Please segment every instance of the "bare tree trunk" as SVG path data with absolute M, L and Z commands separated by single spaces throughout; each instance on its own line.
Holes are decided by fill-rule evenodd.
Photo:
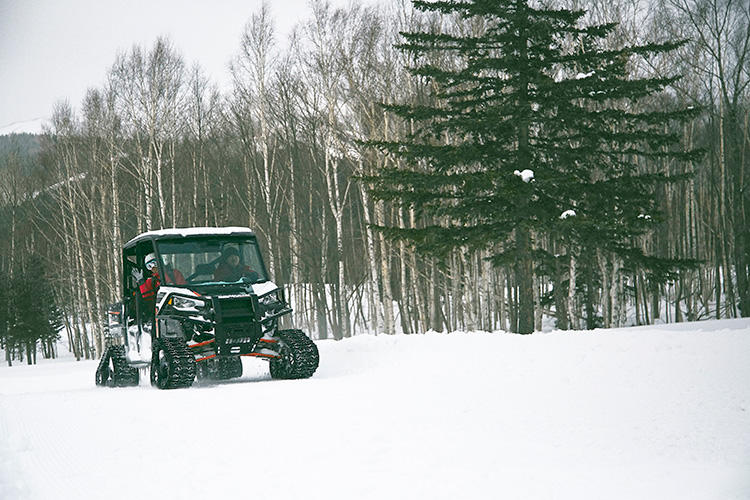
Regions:
M 611 294 L 611 282 L 612 278 L 609 273 L 608 258 L 602 254 L 601 250 L 597 249 L 596 252 L 597 261 L 602 278 L 602 288 L 601 298 L 603 325 L 606 329 L 611 327 L 611 303 L 612 299 Z
M 451 319 L 450 327 L 453 332 L 463 328 L 463 295 L 461 291 L 461 286 L 462 280 L 458 257 L 454 251 L 450 258 L 450 279 L 451 301 L 451 311 L 450 315 Z
M 430 310 L 430 329 L 434 331 L 441 332 L 443 331 L 442 311 L 440 301 L 440 295 L 439 276 L 436 261 L 435 259 L 430 259 L 430 276 L 428 286 Z
M 302 285 L 300 265 L 300 255 L 301 251 L 299 239 L 299 230 L 297 220 L 297 209 L 295 195 L 296 188 L 295 179 L 295 169 L 296 165 L 292 156 L 290 159 L 290 184 L 293 190 L 288 194 L 289 202 L 290 232 L 291 274 L 292 288 L 294 292 L 294 296 L 304 297 L 302 290 Z M 295 324 L 301 324 L 303 317 L 301 310 L 303 304 L 300 302 L 295 309 Z
M 519 257 L 516 266 L 516 280 L 518 284 L 518 298 L 519 302 L 518 313 L 518 333 L 525 334 L 534 332 L 534 299 L 533 264 L 531 256 L 531 238 L 528 229 L 518 228 L 516 237 Z
M 572 244 L 569 248 L 569 281 L 567 301 L 567 309 L 569 317 L 569 322 L 571 330 L 576 330 L 580 329 L 580 326 L 578 318 L 576 314 L 577 311 L 575 301 L 576 290 L 577 264 L 574 246 Z
M 492 299 L 492 268 L 490 263 L 484 258 L 488 256 L 484 253 L 479 255 L 479 263 L 481 271 L 480 288 L 480 293 L 484 307 L 482 313 L 482 329 L 486 331 L 491 331 L 494 329 L 493 316 L 494 303 Z
M 506 278 L 508 294 L 508 304 L 509 330 L 512 332 L 518 332 L 518 299 L 517 288 L 513 279 L 516 275 L 515 270 L 513 272 L 509 272 L 506 274 Z
M 118 285 L 122 282 L 122 273 L 120 259 L 120 246 L 122 241 L 120 223 L 119 196 L 119 190 L 117 184 L 117 161 L 115 157 L 114 143 L 114 139 L 110 136 L 110 186 L 112 205 L 112 218 L 111 223 L 113 234 L 110 250 L 110 268 L 114 270 L 114 274 L 116 278 L 112 292 L 112 296 L 117 296 Z
M 470 275 L 470 269 L 466 257 L 466 253 L 459 248 L 459 264 L 461 271 L 461 288 L 463 292 L 462 301 L 462 305 L 464 322 L 461 328 L 468 331 L 472 331 L 476 329 L 474 317 L 473 304 L 474 299 L 472 285 L 472 279 Z
M 505 277 L 505 272 L 501 269 L 497 269 L 494 275 L 495 279 L 494 288 L 497 294 L 497 304 L 498 313 L 497 317 L 498 321 L 498 328 L 503 331 L 508 331 L 508 326 L 507 317 L 508 317 L 506 304 L 507 298 L 506 294 Z
M 167 227 L 166 212 L 166 205 L 164 196 L 163 177 L 163 151 L 164 145 L 162 142 L 156 143 L 155 139 L 152 138 L 152 147 L 154 151 L 155 161 L 155 173 L 156 183 L 157 199 L 160 219 L 159 222 L 159 227 L 162 228 Z
M 555 259 L 554 289 L 553 290 L 555 302 L 556 329 L 567 330 L 570 328 L 568 312 L 569 310 L 567 302 L 568 296 L 563 286 L 565 275 L 565 269 L 561 261 L 561 257 Z
M 533 276 L 533 282 L 534 286 L 533 289 L 534 293 L 533 298 L 535 306 L 534 317 L 534 323 L 535 331 L 541 331 L 542 327 L 543 311 L 541 305 L 541 293 L 542 281 L 535 273 Z
M 327 291 L 328 251 L 327 222 L 327 212 L 323 208 L 321 226 L 323 229 L 323 241 L 321 247 L 321 274 L 319 280 L 319 286 L 316 296 L 317 302 L 316 306 L 318 333 L 319 339 L 326 339 L 328 330 L 326 317 L 328 309 L 327 302 Z M 335 325 L 331 325 L 334 329 L 334 338 L 338 340 Z M 312 200 L 309 205 L 312 206 Z
M 176 188 L 175 165 L 175 140 L 169 140 L 169 155 L 168 159 L 170 168 L 170 174 L 171 190 L 170 194 L 171 202 L 171 227 L 174 228 L 178 226 L 177 215 L 177 205 Z
M 152 188 L 154 175 L 152 165 L 151 167 L 152 159 L 149 151 L 149 157 L 144 160 L 142 167 L 144 171 L 144 176 L 145 182 L 143 185 L 143 194 L 145 206 L 143 217 L 146 231 L 150 231 L 154 228 L 152 220 Z
M 94 337 L 95 354 L 97 359 L 101 356 L 102 350 L 102 329 L 103 321 L 100 314 L 103 302 L 100 293 L 100 286 L 99 257 L 96 239 L 92 237 L 88 245 L 91 257 L 92 268 L 93 296 L 94 301 L 91 308 L 92 312 L 92 324 L 91 326 Z M 94 232 L 96 225 L 95 220 L 93 203 L 89 203 L 89 227 Z
M 725 120 L 724 113 L 723 99 L 720 99 L 719 132 L 719 148 L 720 146 L 719 161 L 720 193 L 719 198 L 720 238 L 721 247 L 722 269 L 724 277 L 725 295 L 727 302 L 728 317 L 734 317 L 736 312 L 733 287 L 729 265 L 729 229 L 727 221 L 727 209 L 726 205 L 727 197 L 726 178 L 727 178 L 725 153 L 724 120 Z M 717 301 L 717 308 L 721 305 Z
M 369 274 L 370 290 L 368 297 L 369 320 L 371 329 L 377 334 L 379 331 L 379 314 L 381 299 L 379 289 L 378 270 L 378 266 L 376 257 L 374 235 L 371 227 L 372 223 L 369 210 L 369 194 L 366 186 L 360 182 L 360 191 L 362 202 L 362 207 L 365 226 L 365 248 L 367 257 Z M 360 171 L 364 170 L 360 161 Z
M 616 278 L 613 284 L 617 288 L 613 292 L 617 298 L 614 309 L 615 321 L 615 326 L 618 327 L 624 326 L 626 321 L 626 312 L 627 306 L 626 297 L 624 291 L 624 276 L 620 271 L 623 263 L 617 258 L 616 265 L 616 273 L 615 271 Z
M 401 317 L 402 330 L 406 334 L 412 333 L 412 325 L 410 317 L 411 316 L 410 309 L 413 299 L 410 295 L 411 286 L 408 281 L 407 270 L 407 250 L 405 241 L 401 240 L 399 244 L 400 283 L 401 299 L 399 306 Z M 404 228 L 404 218 L 403 207 L 398 208 L 399 227 Z
M 391 282 L 389 259 L 389 248 L 382 233 L 378 233 L 378 238 L 380 246 L 380 274 L 382 282 L 383 294 L 382 298 L 383 312 L 383 331 L 387 334 L 394 334 L 393 298 Z M 375 219 L 378 226 L 385 226 L 385 221 L 384 206 L 382 201 L 375 202 Z

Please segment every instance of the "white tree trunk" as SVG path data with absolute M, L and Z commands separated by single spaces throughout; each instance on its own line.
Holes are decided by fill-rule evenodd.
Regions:
M 163 151 L 164 143 L 159 143 L 157 148 L 156 142 L 152 142 L 156 160 L 155 171 L 157 198 L 160 219 L 159 222 L 159 228 L 167 227 L 166 214 L 166 205 L 164 196 L 163 179 Z
M 295 162 L 290 158 L 290 185 L 292 188 L 288 195 L 289 202 L 290 232 L 291 274 L 291 284 L 293 296 L 297 299 L 294 309 L 295 324 L 300 325 L 303 323 L 303 310 L 304 294 L 302 288 L 299 257 L 301 249 L 300 248 L 297 219 L 297 210 L 295 196 L 296 187 L 295 180 Z
M 390 280 L 389 247 L 382 233 L 378 233 L 378 237 L 380 249 L 380 270 L 383 292 L 382 300 L 383 306 L 383 331 L 387 334 L 394 334 L 393 295 Z M 385 225 L 384 203 L 378 200 L 375 204 L 375 213 L 376 225 L 381 226 Z
M 374 237 L 371 226 L 372 222 L 369 207 L 370 203 L 368 189 L 363 183 L 359 183 L 363 209 L 363 215 L 365 223 L 365 246 L 367 257 L 369 271 L 370 289 L 368 296 L 368 314 L 371 328 L 375 334 L 379 333 L 379 314 L 381 300 L 380 296 L 378 278 L 378 266 L 376 257 Z M 360 161 L 360 171 L 362 171 L 362 166 Z
M 612 295 L 614 276 L 610 271 L 609 257 L 601 252 L 600 250 L 597 250 L 597 261 L 602 278 L 601 296 L 603 324 L 605 328 L 611 328 L 612 306 L 614 297 Z
M 120 259 L 121 232 L 120 223 L 119 198 L 119 191 L 117 183 L 117 165 L 114 138 L 110 136 L 110 185 L 112 205 L 112 218 L 111 223 L 113 234 L 110 250 L 110 256 L 111 262 L 108 264 L 113 268 L 116 279 L 112 296 L 116 298 L 119 285 L 122 281 L 122 273 Z
M 567 302 L 567 306 L 569 319 L 570 330 L 576 330 L 580 329 L 578 321 L 575 299 L 576 283 L 576 257 L 572 244 L 569 250 L 569 286 Z
M 411 323 L 409 317 L 408 309 L 412 302 L 408 292 L 411 288 L 408 281 L 407 270 L 407 247 L 405 241 L 399 240 L 399 247 L 400 280 L 401 300 L 399 305 L 399 309 L 401 317 L 402 328 L 404 329 L 404 333 L 411 333 Z M 404 218 L 403 207 L 399 206 L 398 213 L 399 222 L 398 220 L 399 227 L 404 228 Z

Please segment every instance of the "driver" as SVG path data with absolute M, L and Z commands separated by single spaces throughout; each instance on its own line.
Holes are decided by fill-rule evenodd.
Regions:
M 233 282 L 237 281 L 243 277 L 250 277 L 255 273 L 250 267 L 241 264 L 238 250 L 234 247 L 230 246 L 225 248 L 222 252 L 221 260 L 214 272 L 214 280 L 219 281 Z

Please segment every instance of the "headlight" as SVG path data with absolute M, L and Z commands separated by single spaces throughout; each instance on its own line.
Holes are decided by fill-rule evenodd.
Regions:
M 280 302 L 278 296 L 278 290 L 274 290 L 274 291 L 263 296 L 259 298 L 260 304 L 267 306 L 278 304 Z
M 179 296 L 173 296 L 169 302 L 174 308 L 176 310 L 183 312 L 200 312 L 201 309 L 205 308 L 206 304 L 203 300 L 196 299 Z

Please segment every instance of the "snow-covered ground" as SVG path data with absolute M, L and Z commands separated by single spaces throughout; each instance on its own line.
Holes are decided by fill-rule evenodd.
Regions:
M 261 360 L 244 359 L 246 375 L 237 381 L 162 392 L 142 383 L 141 387 L 116 389 L 94 387 L 95 362 L 43 361 L 37 366 L 0 367 L 0 499 L 250 498 L 267 499 L 745 499 L 750 498 L 750 320 L 720 321 L 575 333 L 553 332 L 527 336 L 479 333 L 402 336 L 360 336 L 338 342 L 320 341 L 321 366 L 312 380 L 271 381 Z
M 5 135 L 26 133 L 33 134 L 42 134 L 44 124 L 48 122 L 48 118 L 36 118 L 32 120 L 9 123 L 9 124 L 0 125 L 0 136 Z

